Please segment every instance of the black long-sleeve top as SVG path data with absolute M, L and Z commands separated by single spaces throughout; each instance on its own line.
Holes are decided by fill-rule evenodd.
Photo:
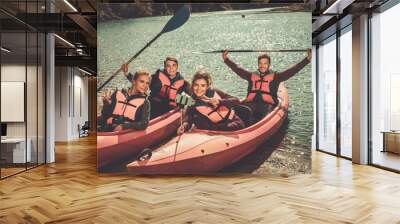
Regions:
M 197 128 L 205 130 L 209 130 L 230 131 L 236 130 L 244 128 L 244 123 L 236 114 L 233 119 L 234 120 L 229 121 L 225 121 L 220 123 L 213 123 L 207 118 L 197 112 L 196 108 L 193 106 L 188 108 L 185 114 L 183 121 L 189 124 L 185 127 L 185 131 L 189 130 L 194 124 Z M 222 98 L 219 100 L 221 106 L 225 106 L 231 108 L 239 104 L 240 102 L 238 98 L 230 95 L 222 91 L 217 89 L 212 89 Z
M 281 72 L 275 72 L 274 80 L 279 84 L 280 82 L 285 81 L 292 77 L 293 76 L 307 65 L 310 61 L 306 58 L 302 59 L 302 60 L 286 70 Z M 255 72 L 253 72 L 249 71 L 241 67 L 232 61 L 228 58 L 224 60 L 225 64 L 234 72 L 240 77 L 248 81 L 251 79 L 251 74 Z

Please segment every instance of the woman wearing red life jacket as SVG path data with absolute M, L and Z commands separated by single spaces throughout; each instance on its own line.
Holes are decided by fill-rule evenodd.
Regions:
M 150 118 L 150 103 L 147 97 L 146 93 L 148 90 L 150 81 L 150 77 L 148 73 L 143 71 L 138 71 L 133 75 L 131 88 L 127 89 L 117 90 L 112 94 L 108 90 L 103 99 L 103 103 L 102 114 L 98 120 L 99 126 L 99 131 L 118 131 L 126 129 L 143 130 L 147 128 Z M 128 66 L 125 63 L 122 67 L 123 72 L 127 72 Z
M 280 82 L 288 80 L 308 64 L 311 60 L 311 49 L 308 49 L 306 57 L 290 68 L 282 72 L 273 72 L 269 69 L 271 61 L 270 57 L 266 54 L 260 55 L 258 58 L 258 70 L 253 72 L 243 69 L 228 58 L 228 51 L 223 51 L 222 56 L 225 64 L 240 77 L 248 82 L 248 92 L 244 104 L 252 109 L 253 115 L 253 123 L 260 120 L 278 104 L 277 92 Z
M 183 76 L 178 72 L 178 63 L 177 59 L 171 57 L 167 57 L 164 62 L 164 69 L 158 69 L 152 76 L 150 86 L 150 94 L 149 98 L 151 105 L 151 119 L 159 116 L 175 108 L 177 105 L 175 101 L 177 95 L 183 92 L 190 94 L 190 84 L 184 80 Z M 125 74 L 128 80 L 132 80 L 132 74 Z
M 185 130 L 189 130 L 193 124 L 200 129 L 210 130 L 231 131 L 241 129 L 245 127 L 243 120 L 235 113 L 233 107 L 239 104 L 239 99 L 217 89 L 210 88 L 212 82 L 210 73 L 204 72 L 197 72 L 192 79 L 192 87 L 193 97 L 195 100 L 195 105 L 188 108 L 186 112 L 183 124 L 178 130 L 178 134 L 182 134 Z

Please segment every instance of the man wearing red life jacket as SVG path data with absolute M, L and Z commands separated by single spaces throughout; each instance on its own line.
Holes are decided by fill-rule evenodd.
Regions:
M 183 76 L 178 72 L 178 63 L 177 59 L 171 57 L 167 57 L 164 62 L 164 68 L 156 71 L 152 76 L 150 86 L 150 94 L 149 98 L 151 105 L 151 119 L 159 116 L 175 108 L 177 105 L 175 101 L 177 95 L 183 92 L 190 94 L 190 84 L 184 80 Z M 132 74 L 126 74 L 128 80 L 131 80 Z
M 277 91 L 280 83 L 287 80 L 293 76 L 308 64 L 311 60 L 311 49 L 308 49 L 307 56 L 298 63 L 283 72 L 273 72 L 269 69 L 271 61 L 270 57 L 266 54 L 260 55 L 258 58 L 258 71 L 253 72 L 243 69 L 228 58 L 228 51 L 223 51 L 222 56 L 225 64 L 240 77 L 248 82 L 248 89 L 246 98 L 244 104 L 252 109 L 253 115 L 253 122 L 256 122 L 260 120 L 278 104 Z

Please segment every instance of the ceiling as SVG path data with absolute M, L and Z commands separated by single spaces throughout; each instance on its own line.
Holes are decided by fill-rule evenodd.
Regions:
M 37 52 L 36 43 L 29 34 L 26 41 L 25 35 L 26 29 L 29 32 L 53 32 L 57 34 L 55 41 L 56 66 L 78 66 L 93 73 L 97 73 L 97 37 L 96 33 L 97 21 L 97 3 L 134 3 L 134 0 L 49 0 L 36 0 L 32 1 L 20 0 L 0 0 L 0 19 L 3 36 L 2 44 L 13 51 L 6 56 L 10 60 L 13 58 L 24 58 L 25 54 L 28 59 Z M 288 1 L 276 0 L 264 1 L 274 3 L 283 3 L 287 2 L 294 3 L 301 3 L 305 1 L 301 0 L 294 0 Z M 39 44 L 39 49 L 42 49 L 43 45 Z M 150 1 L 141 1 L 144 2 L 152 2 Z M 244 0 L 241 2 L 249 2 Z
M 61 65 L 78 66 L 94 74 L 97 72 L 97 36 L 96 32 L 97 22 L 97 0 L 48 0 L 46 5 L 46 0 L 25 1 L 19 0 L 0 0 L 0 19 L 2 34 L 2 45 L 13 50 L 7 56 L 7 60 L 11 60 L 21 58 L 26 55 L 28 60 L 35 55 L 37 50 L 41 50 L 44 47 L 42 43 L 37 44 L 37 33 L 50 32 L 57 34 L 55 41 L 56 66 Z
M 353 17 L 357 17 L 361 14 L 371 12 L 373 11 L 390 0 L 310 0 L 313 15 L 312 20 L 312 30 L 313 44 L 317 44 L 328 37 L 334 34 L 339 28 L 339 30 L 343 28 L 352 23 Z
M 37 44 L 33 35 L 28 35 L 27 41 L 25 38 L 25 31 L 32 32 L 53 32 L 59 35 L 55 39 L 56 65 L 62 66 L 66 65 L 78 66 L 94 73 L 97 73 L 97 36 L 96 32 L 97 22 L 97 3 L 119 3 L 136 2 L 132 0 L 47 0 L 47 6 L 45 0 L 25 1 L 27 0 L 0 0 L 0 21 L 2 32 L 2 45 L 12 49 L 16 55 L 21 54 L 34 54 Z M 303 2 L 310 3 L 313 15 L 312 20 L 312 34 L 314 43 L 336 32 L 338 25 L 345 26 L 347 21 L 351 24 L 352 17 L 358 14 L 376 8 L 389 0 L 294 0 L 290 1 L 286 0 L 271 0 L 269 1 L 262 1 L 268 3 L 298 3 Z M 28 44 L 25 50 L 25 40 Z M 43 47 L 40 43 L 39 48 Z

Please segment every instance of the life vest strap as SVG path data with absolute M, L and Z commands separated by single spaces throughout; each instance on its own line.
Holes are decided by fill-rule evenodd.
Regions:
M 217 107 L 216 107 L 210 112 L 207 114 L 209 115 L 213 113 L 218 111 L 219 107 L 218 105 Z
M 217 107 L 207 114 L 209 117 L 212 113 L 216 113 L 220 116 L 221 120 L 222 121 L 217 122 L 219 123 L 225 121 L 229 119 L 233 119 L 231 118 L 231 114 L 233 110 L 234 109 L 229 109 L 228 107 L 229 111 L 228 114 L 224 117 L 219 111 L 220 106 Z
M 259 80 L 255 80 L 255 83 L 264 83 L 262 82 L 268 83 L 269 81 L 270 80 L 265 80 L 261 79 Z
M 252 90 L 248 92 L 251 93 L 262 93 L 269 94 L 271 93 L 267 91 L 257 90 Z
M 127 102 L 124 104 L 131 106 L 135 108 L 137 108 L 137 106 L 132 104 L 128 102 Z
M 165 96 L 169 96 L 171 90 L 179 91 L 178 90 L 178 88 L 175 88 L 175 87 L 171 85 L 165 85 L 164 83 L 162 87 L 165 87 L 165 94 L 164 92 Z M 162 94 L 161 91 L 159 95 Z

